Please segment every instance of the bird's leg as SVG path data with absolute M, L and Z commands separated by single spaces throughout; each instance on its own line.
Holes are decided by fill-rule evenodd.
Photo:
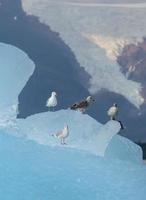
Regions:
M 62 137 L 61 139 L 61 145 L 65 144 L 64 143 L 64 139 Z
M 63 138 L 64 145 L 66 145 L 65 140 L 65 138 Z
M 83 107 L 82 112 L 82 114 L 85 114 L 85 110 L 86 111 Z
M 110 120 L 111 119 L 112 120 L 116 120 L 115 117 L 116 116 L 111 116 Z
M 79 108 L 78 111 L 80 111 L 83 115 L 85 111 L 83 108 Z
M 61 138 L 61 144 L 63 145 L 67 144 L 65 142 L 65 139 L 63 138 Z

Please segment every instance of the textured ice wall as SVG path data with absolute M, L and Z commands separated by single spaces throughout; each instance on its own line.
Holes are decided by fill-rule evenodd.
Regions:
M 6 118 L 14 117 L 16 116 L 18 101 L 18 96 L 21 91 L 32 74 L 34 69 L 34 65 L 33 63 L 24 52 L 17 48 L 13 46 L 0 43 L 0 124 L 4 126 L 5 126 L 5 122 Z
M 91 4 L 80 1 L 80 3 L 65 1 L 31 0 L 22 0 L 22 5 L 24 10 L 27 13 L 39 17 L 40 22 L 47 24 L 54 31 L 58 32 L 60 36 L 71 49 L 74 53 L 78 61 L 91 76 L 89 91 L 94 94 L 98 92 L 102 88 L 121 94 L 136 106 L 138 107 L 142 104 L 144 100 L 141 95 L 141 85 L 136 82 L 128 80 L 120 71 L 120 67 L 116 61 L 117 54 L 118 56 L 124 46 L 130 43 L 136 44 L 137 42 L 142 40 L 146 32 L 145 10 L 146 4 L 122 4 L 118 5 L 100 4 Z

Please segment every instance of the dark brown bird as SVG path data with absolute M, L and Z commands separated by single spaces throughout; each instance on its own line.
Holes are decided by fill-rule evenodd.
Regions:
M 73 104 L 70 108 L 70 109 L 78 111 L 84 112 L 87 107 L 91 104 L 92 101 L 93 103 L 94 99 L 90 96 L 89 95 L 86 99 L 78 103 Z

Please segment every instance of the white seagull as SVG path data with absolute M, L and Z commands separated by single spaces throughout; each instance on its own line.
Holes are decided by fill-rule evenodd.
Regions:
M 60 131 L 54 134 L 52 134 L 52 136 L 61 140 L 61 144 L 64 145 L 65 143 L 66 145 L 65 140 L 69 135 L 69 130 L 68 125 L 65 125 L 63 129 Z
M 114 103 L 112 107 L 110 107 L 108 111 L 107 112 L 107 113 L 111 120 L 116 120 L 116 117 L 118 113 L 118 107 L 116 103 Z
M 53 107 L 53 109 L 56 105 L 57 107 L 57 97 L 56 99 L 57 93 L 56 92 L 52 92 L 51 97 L 49 97 L 46 103 L 46 106 L 50 108 Z

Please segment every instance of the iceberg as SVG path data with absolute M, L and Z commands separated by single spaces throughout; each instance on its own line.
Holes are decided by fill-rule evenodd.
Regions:
M 5 127 L 6 123 L 12 124 L 12 120 L 10 123 L 9 119 L 16 118 L 17 112 L 18 100 L 18 96 L 25 85 L 29 78 L 32 74 L 35 68 L 33 63 L 24 52 L 17 48 L 13 46 L 1 43 L 0 44 L 0 125 Z
M 91 117 L 85 114 L 78 112 L 70 110 L 62 110 L 55 112 L 47 112 L 31 116 L 26 119 L 17 119 L 17 135 L 21 135 L 25 138 L 36 141 L 37 143 L 50 146 L 60 146 L 60 142 L 53 137 L 50 136 L 54 133 L 62 129 L 66 123 L 69 125 L 70 134 L 66 141 L 67 143 L 66 148 L 72 148 L 85 151 L 91 154 L 97 155 L 99 156 L 123 160 L 136 163 L 142 163 L 142 153 L 141 148 L 132 142 L 127 139 L 117 135 L 120 130 L 120 124 L 115 121 L 108 121 L 105 125 L 101 124 Z
M 117 135 L 120 129 L 119 123 L 115 121 L 110 121 L 105 124 L 101 124 L 91 117 L 86 114 L 70 110 L 62 110 L 55 112 L 48 112 L 36 114 L 25 119 L 16 119 L 17 114 L 18 96 L 32 73 L 35 67 L 33 63 L 24 52 L 12 46 L 0 44 L 0 52 L 4 52 L 0 62 L 0 89 L 1 93 L 0 104 L 0 179 L 0 198 L 7 200 L 12 199 L 33 200 L 58 200 L 56 199 L 65 200 L 94 200 L 98 199 L 107 200 L 111 199 L 114 200 L 137 200 L 145 198 L 146 184 L 146 169 L 142 161 L 142 153 L 141 148 L 132 142 L 125 138 Z M 69 126 L 70 134 L 66 141 L 68 145 L 61 145 L 58 140 L 51 136 L 51 134 L 63 128 L 66 123 Z M 10 56 L 8 60 L 6 58 L 8 51 Z
M 16 109 L 18 105 L 18 96 L 21 91 L 27 82 L 27 81 L 32 74 L 35 68 L 34 63 L 30 60 L 26 54 L 17 48 L 12 46 L 0 43 L 0 51 L 2 54 L 0 61 L 0 89 L 1 93 L 0 104 L 0 127 L 1 129 L 11 133 L 11 134 L 24 137 L 30 140 L 34 140 L 40 144 L 54 146 L 61 145 L 54 138 L 49 135 L 63 128 L 64 124 L 68 124 L 70 131 L 70 135 L 68 139 L 68 143 L 67 148 L 72 148 L 86 151 L 89 153 L 100 156 L 114 158 L 140 163 L 142 160 L 142 153 L 141 148 L 131 142 L 127 139 L 120 136 L 116 136 L 120 129 L 120 126 L 118 122 L 110 121 L 104 125 L 99 123 L 94 119 L 86 114 L 84 115 L 80 113 L 69 110 L 62 110 L 55 112 L 49 112 L 38 114 L 31 116 L 26 119 L 17 119 L 16 116 L 17 114 Z M 7 53 L 9 53 L 9 59 L 6 59 Z

